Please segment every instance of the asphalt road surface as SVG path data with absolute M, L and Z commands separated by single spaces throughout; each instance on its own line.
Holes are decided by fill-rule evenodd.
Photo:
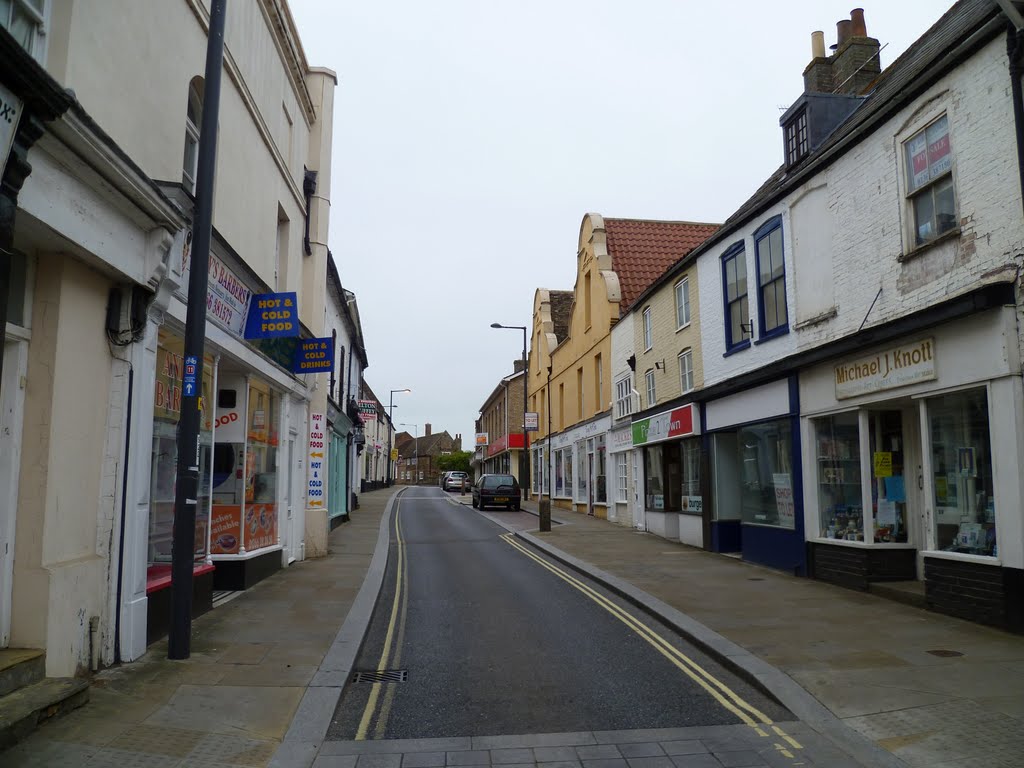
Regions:
M 401 492 L 392 524 L 388 569 L 369 632 L 350 680 L 338 705 L 327 739 L 339 740 L 428 738 L 787 722 L 793 717 L 783 708 L 688 644 L 670 629 L 565 566 L 545 558 L 488 518 L 507 519 L 518 529 L 527 523 L 526 513 L 494 512 L 483 514 L 457 503 L 439 488 L 418 487 Z

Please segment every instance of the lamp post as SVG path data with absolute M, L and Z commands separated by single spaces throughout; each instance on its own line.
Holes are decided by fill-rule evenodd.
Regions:
M 390 487 L 392 479 L 392 461 L 391 457 L 392 449 L 393 415 L 393 408 L 396 407 L 393 403 L 393 394 L 397 392 L 400 393 L 408 393 L 412 390 L 408 388 L 391 389 L 389 395 L 388 418 L 388 445 L 386 486 Z
M 527 333 L 527 326 L 509 326 L 498 323 L 492 323 L 490 327 L 500 329 L 506 329 L 523 330 L 523 341 L 522 356 L 524 385 L 523 420 L 522 424 L 523 434 L 523 446 L 520 458 L 520 468 L 521 488 L 524 501 L 528 498 L 530 482 L 529 473 L 529 448 L 528 433 L 526 427 L 526 415 L 528 407 Z
M 419 485 L 418 448 L 418 424 L 404 423 L 399 423 L 400 426 L 414 426 L 414 476 L 415 484 Z

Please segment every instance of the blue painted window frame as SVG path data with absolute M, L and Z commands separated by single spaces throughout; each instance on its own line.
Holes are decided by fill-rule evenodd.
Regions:
M 743 297 L 738 296 L 730 302 L 728 292 L 729 281 L 727 270 L 730 262 L 739 258 L 743 260 L 744 272 L 746 267 L 745 242 L 741 240 L 728 247 L 721 257 L 722 294 L 724 306 L 724 318 L 726 349 L 725 357 L 750 346 L 751 342 L 749 338 L 736 341 L 732 338 L 731 317 L 731 304 L 743 298 L 747 299 L 747 323 L 749 323 L 749 284 Z
M 788 302 L 786 294 L 786 278 L 785 251 L 781 215 L 776 215 L 763 224 L 753 234 L 755 256 L 758 306 L 757 310 L 759 335 L 758 343 L 789 333 L 789 321 Z M 762 243 L 768 243 L 770 237 L 777 229 L 779 234 L 781 274 L 770 273 L 768 281 L 762 283 Z M 775 306 L 778 307 L 778 292 L 777 287 L 781 283 L 782 302 L 785 313 L 785 321 L 770 330 L 766 329 L 766 313 L 765 288 L 771 286 L 775 294 L 776 302 Z M 774 265 L 773 252 L 769 252 L 768 256 Z

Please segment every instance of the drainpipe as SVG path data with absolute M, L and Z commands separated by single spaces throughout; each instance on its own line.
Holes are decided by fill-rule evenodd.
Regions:
M 1017 149 L 1018 171 L 1021 184 L 1022 204 L 1024 206 L 1024 90 L 1020 81 L 1024 75 L 1024 19 L 1010 0 L 996 0 L 1011 24 L 1007 32 L 1007 46 Z

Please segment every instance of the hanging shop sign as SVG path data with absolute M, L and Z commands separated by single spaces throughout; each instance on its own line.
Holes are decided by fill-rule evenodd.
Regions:
M 525 429 L 528 431 L 539 431 L 539 417 L 537 412 L 525 412 Z
M 207 299 L 207 317 L 215 320 L 236 336 L 243 337 L 251 299 L 252 292 L 234 271 L 212 253 L 209 254 L 209 275 Z M 182 251 L 182 284 L 180 291 L 182 295 L 186 294 L 190 277 L 192 234 L 189 230 L 185 236 Z
M 376 401 L 370 400 L 359 400 L 357 403 L 358 412 L 364 424 L 373 420 L 377 417 L 378 409 Z
M 258 294 L 251 296 L 244 336 L 247 339 L 262 339 L 300 336 L 299 321 L 297 315 L 297 294 L 293 292 Z
M 2 176 L 13 145 L 23 106 L 23 102 L 19 99 L 7 88 L 0 84 L 0 178 Z
M 488 433 L 476 433 L 475 438 L 475 446 L 480 447 L 487 446 L 489 442 L 488 437 Z
M 838 365 L 834 368 L 836 399 L 844 399 L 936 379 L 934 338 L 928 338 L 909 345 L 898 346 L 871 356 Z
M 307 478 L 307 503 L 310 508 L 326 509 L 327 503 L 327 486 L 325 468 L 327 464 L 326 422 L 324 413 L 310 413 L 309 456 Z
M 633 445 L 637 446 L 690 436 L 699 433 L 699 423 L 697 419 L 696 407 L 694 403 L 632 423 L 632 437 Z
M 333 339 L 329 337 L 304 339 L 297 344 L 292 362 L 291 373 L 302 374 L 329 372 L 333 370 L 334 356 Z

